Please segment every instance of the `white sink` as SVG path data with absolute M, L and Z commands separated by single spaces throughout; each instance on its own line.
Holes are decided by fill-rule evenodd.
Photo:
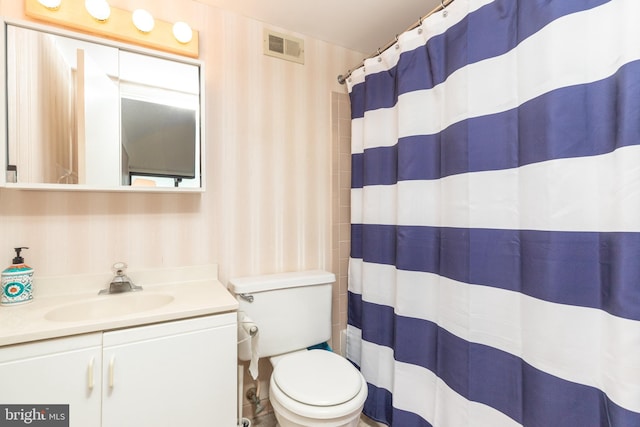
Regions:
M 46 320 L 65 322 L 72 322 L 88 320 L 101 319 L 137 313 L 157 309 L 170 303 L 174 300 L 173 296 L 164 294 L 154 293 L 147 293 L 143 292 L 135 292 L 105 295 L 88 300 L 58 307 L 47 312 L 45 315 Z

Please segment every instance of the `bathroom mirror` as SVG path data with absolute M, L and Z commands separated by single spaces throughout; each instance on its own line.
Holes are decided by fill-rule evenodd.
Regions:
M 137 191 L 202 191 L 202 102 L 201 65 L 198 61 L 136 48 L 39 26 L 5 22 L 6 108 L 7 147 L 6 154 L 6 186 L 20 188 Z

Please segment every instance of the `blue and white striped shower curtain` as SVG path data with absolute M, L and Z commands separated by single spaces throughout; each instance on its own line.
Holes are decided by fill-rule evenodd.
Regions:
M 352 108 L 352 242 L 349 279 L 348 358 L 360 367 L 370 387 L 364 413 L 395 427 L 640 427 L 640 0 L 457 0 L 423 22 L 422 26 L 401 35 L 397 44 L 355 71 L 348 82 Z

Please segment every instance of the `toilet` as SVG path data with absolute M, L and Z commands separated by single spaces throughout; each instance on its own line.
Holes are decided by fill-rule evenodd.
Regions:
M 367 384 L 361 373 L 346 359 L 330 351 L 308 348 L 327 341 L 331 336 L 331 317 L 332 283 L 336 280 L 333 273 L 316 270 L 230 279 L 229 290 L 234 293 L 239 303 L 239 311 L 250 318 L 257 326 L 259 331 L 259 357 L 269 357 L 273 367 L 269 390 L 270 401 L 280 427 L 313 427 L 317 426 L 346 427 L 356 427 L 367 396 Z M 250 343 L 246 342 L 239 345 L 238 356 L 240 360 L 247 361 L 251 359 Z

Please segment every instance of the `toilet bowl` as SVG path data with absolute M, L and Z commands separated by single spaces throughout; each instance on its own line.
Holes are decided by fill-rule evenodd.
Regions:
M 309 350 L 271 358 L 274 369 L 270 382 L 270 400 L 280 427 L 313 427 L 317 426 L 348 427 L 357 426 L 367 394 L 367 384 L 360 372 L 344 358 L 332 352 L 323 350 Z

